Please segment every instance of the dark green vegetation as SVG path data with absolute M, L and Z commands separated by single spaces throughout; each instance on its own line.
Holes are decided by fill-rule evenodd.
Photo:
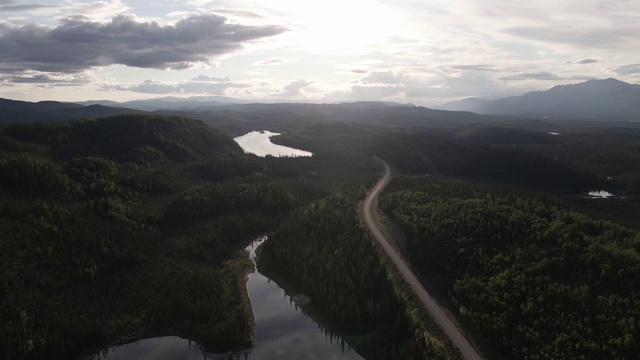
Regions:
M 143 115 L 128 115 L 104 119 L 33 125 L 16 125 L 0 128 L 0 225 L 4 234 L 0 242 L 0 259 L 4 270 L 0 277 L 0 355 L 6 359 L 75 358 L 86 356 L 104 346 L 151 336 L 176 335 L 192 338 L 211 350 L 243 349 L 251 344 L 253 331 L 251 315 L 246 299 L 245 274 L 250 265 L 242 248 L 257 234 L 274 231 L 274 243 L 262 257 L 267 264 L 270 253 L 279 255 L 285 240 L 312 228 L 315 215 L 324 217 L 315 231 L 323 231 L 330 222 L 343 221 L 329 236 L 337 236 L 329 244 L 320 233 L 288 251 L 292 261 L 303 261 L 312 245 L 318 252 L 316 265 L 335 260 L 346 277 L 332 276 L 338 283 L 321 283 L 316 290 L 309 289 L 315 303 L 308 310 L 320 315 L 330 329 L 336 329 L 361 351 L 376 359 L 403 354 L 430 354 L 442 358 L 440 346 L 429 341 L 416 312 L 410 314 L 401 291 L 388 279 L 387 271 L 357 220 L 356 204 L 365 189 L 375 180 L 377 171 L 370 158 L 362 152 L 334 149 L 335 140 L 314 144 L 315 157 L 294 159 L 262 158 L 243 154 L 235 142 L 198 121 Z M 303 279 L 318 279 L 335 270 L 328 267 L 309 267 L 309 271 L 282 279 L 297 285 Z M 273 268 L 274 276 L 289 274 L 285 267 Z M 347 262 L 355 249 L 363 262 Z M 334 247 L 343 247 L 340 258 L 333 259 Z
M 196 339 L 208 348 L 236 348 L 250 346 L 253 328 L 244 293 L 244 273 L 250 265 L 241 249 L 252 236 L 272 229 L 292 209 L 324 192 L 315 183 L 303 181 L 305 175 L 291 159 L 260 159 L 244 154 L 233 140 L 214 131 L 200 122 L 176 118 L 131 115 L 104 119 L 42 125 L 4 127 L 0 131 L 0 227 L 3 233 L 0 243 L 0 355 L 3 359 L 71 358 L 94 351 L 109 343 L 130 341 L 145 336 L 176 334 Z
M 443 347 L 428 337 L 418 315 L 420 311 L 407 306 L 402 289 L 396 287 L 385 263 L 374 246 L 366 228 L 360 223 L 355 209 L 366 194 L 366 187 L 358 190 L 347 190 L 314 203 L 309 207 L 295 213 L 288 220 L 263 246 L 258 265 L 262 272 L 277 279 L 285 277 L 296 293 L 304 293 L 311 298 L 315 316 L 336 326 L 332 329 L 345 338 L 354 340 L 352 345 L 368 359 L 446 359 Z
M 412 263 L 425 280 L 449 296 L 449 300 L 461 318 L 492 344 L 505 358 L 514 359 L 552 358 L 557 359 L 631 359 L 640 351 L 637 340 L 640 335 L 640 295 L 636 292 L 640 279 L 640 232 L 606 221 L 598 220 L 568 209 L 561 203 L 505 187 L 487 186 L 429 177 L 399 177 L 392 181 L 381 200 L 380 207 L 402 226 L 408 236 L 407 252 Z
M 511 121 L 371 103 L 320 106 L 297 104 L 227 106 L 191 114 L 216 126 L 215 130 L 198 121 L 143 115 L 128 115 L 96 120 L 1 127 L 0 136 L 0 357 L 12 359 L 81 357 L 105 345 L 164 334 L 189 337 L 214 350 L 248 347 L 253 329 L 245 292 L 244 274 L 250 265 L 242 249 L 256 234 L 270 234 L 258 263 L 270 276 L 313 299 L 305 309 L 369 358 L 452 358 L 451 351 L 438 340 L 428 322 L 382 258 L 357 219 L 356 206 L 378 174 L 372 153 L 388 161 L 398 175 L 382 200 L 383 207 L 408 233 L 411 265 L 476 335 L 485 353 L 510 358 L 633 358 L 638 351 L 638 238 L 640 202 L 640 133 L 635 123 L 604 127 L 591 123 L 552 123 L 534 120 Z M 314 152 L 313 158 L 283 159 L 245 155 L 227 134 L 265 129 L 286 133 L 273 141 Z M 603 189 L 625 197 L 593 201 L 579 196 L 583 191 Z
M 415 175 L 393 181 L 382 204 L 385 211 L 401 224 L 409 239 L 407 252 L 413 267 L 419 271 L 428 287 L 434 289 L 477 337 L 488 355 L 510 359 L 556 358 L 561 359 L 633 358 L 637 352 L 639 297 L 637 290 L 640 286 L 640 224 L 636 218 L 639 208 L 637 180 L 640 134 L 635 126 L 617 129 L 581 124 L 552 124 L 532 121 L 433 129 L 396 129 L 383 132 L 353 124 L 318 124 L 277 140 L 287 144 L 322 144 L 338 151 L 347 148 L 356 153 L 374 153 L 391 163 L 396 172 Z M 604 200 L 587 199 L 582 196 L 585 191 L 605 189 L 623 197 Z

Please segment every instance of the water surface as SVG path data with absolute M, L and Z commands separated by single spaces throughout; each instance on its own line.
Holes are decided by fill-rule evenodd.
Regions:
M 614 197 L 615 195 L 607 191 L 603 190 L 598 190 L 600 191 L 590 191 L 587 193 L 589 198 L 607 198 Z
M 281 134 L 267 131 L 254 131 L 235 138 L 234 139 L 243 149 L 247 153 L 251 153 L 263 157 L 267 155 L 278 157 L 308 157 L 314 155 L 310 152 L 289 147 L 273 144 L 269 138 Z
M 339 359 L 343 360 L 362 359 L 346 342 L 303 313 L 293 300 L 294 297 L 304 303 L 314 301 L 303 294 L 288 294 L 274 282 L 256 270 L 249 277 L 247 288 L 256 322 L 256 343 L 254 347 L 242 351 L 223 354 L 213 354 L 205 351 L 196 342 L 172 336 L 147 339 L 107 349 L 90 359 L 123 360 L 216 360 L 221 359 L 266 360 L 293 359 L 310 360 Z M 268 238 L 262 235 L 246 248 L 252 261 L 255 257 L 255 249 Z
M 355 351 L 350 349 L 348 344 L 335 335 L 329 335 L 329 332 L 301 311 L 291 298 L 301 294 L 288 294 L 275 283 L 256 270 L 250 277 L 248 288 L 256 321 L 256 344 L 249 355 L 250 359 L 362 359 Z M 247 248 L 252 259 L 255 257 L 255 250 L 267 237 L 262 237 Z M 311 302 L 314 300 L 299 296 Z

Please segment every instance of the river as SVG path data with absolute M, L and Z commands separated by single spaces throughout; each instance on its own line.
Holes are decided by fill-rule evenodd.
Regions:
M 324 359 L 362 359 L 345 341 L 331 333 L 304 313 L 293 300 L 292 295 L 288 294 L 273 281 L 263 275 L 254 267 L 254 272 L 248 276 L 247 288 L 256 322 L 256 343 L 252 348 L 242 351 L 223 354 L 214 354 L 206 352 L 196 342 L 172 336 L 147 339 L 103 350 L 100 354 L 95 355 L 90 359 L 123 360 L 171 360 L 175 359 L 188 360 L 234 359 L 258 360 L 299 359 L 317 360 Z M 246 247 L 251 259 L 255 259 L 255 249 L 268 238 L 263 235 Z M 292 294 L 298 299 L 314 301 L 298 294 Z

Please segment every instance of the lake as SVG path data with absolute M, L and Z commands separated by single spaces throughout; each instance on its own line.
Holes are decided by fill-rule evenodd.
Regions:
M 615 195 L 607 191 L 603 190 L 598 190 L 600 191 L 588 191 L 587 193 L 587 197 L 592 198 L 607 198 L 614 197 Z
M 308 157 L 313 155 L 313 153 L 272 143 L 270 137 L 281 134 L 267 131 L 254 131 L 235 138 L 234 139 L 242 148 L 246 153 L 251 153 L 263 157 L 269 155 L 277 157 Z
M 93 356 L 92 360 L 102 359 L 111 360 L 196 360 L 241 359 L 254 360 L 303 359 L 307 360 L 336 359 L 363 359 L 347 343 L 335 335 L 330 335 L 329 331 L 309 317 L 297 306 L 293 299 L 304 302 L 314 301 L 301 294 L 288 294 L 274 282 L 255 270 L 249 277 L 247 287 L 256 322 L 256 343 L 254 347 L 243 351 L 223 354 L 211 354 L 200 348 L 196 342 L 173 336 L 141 340 L 133 343 L 110 348 Z M 246 248 L 252 261 L 255 257 L 255 249 L 268 238 L 265 235 L 255 240 Z

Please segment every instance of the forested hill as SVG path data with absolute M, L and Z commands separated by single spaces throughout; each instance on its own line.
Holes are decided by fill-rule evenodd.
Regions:
M 253 329 L 242 280 L 248 264 L 242 251 L 248 238 L 273 228 L 285 214 L 304 200 L 303 194 L 317 194 L 313 185 L 298 185 L 295 159 L 263 159 L 244 154 L 231 138 L 218 133 L 199 121 L 155 116 L 124 115 L 105 119 L 31 125 L 0 126 L 0 275 L 0 359 L 81 359 L 107 345 L 167 334 L 188 337 L 211 349 L 245 348 L 251 345 Z M 286 169 L 291 181 L 270 176 L 280 168 Z
M 166 117 L 154 115 L 141 115 L 129 114 L 110 117 L 99 120 L 89 119 L 60 123 L 10 126 L 4 129 L 4 136 L 35 144 L 49 146 L 54 156 L 60 160 L 68 160 L 75 157 L 94 156 L 106 157 L 118 161 L 130 161 L 135 162 L 172 160 L 179 162 L 198 160 L 228 152 L 243 154 L 242 149 L 230 138 L 219 133 L 200 121 L 174 117 Z
M 407 253 L 412 265 L 435 288 L 446 297 L 452 311 L 505 359 L 635 359 L 640 349 L 637 341 L 639 337 L 640 297 L 637 291 L 640 280 L 640 233 L 636 230 L 567 209 L 566 204 L 525 191 L 441 178 L 423 177 L 397 177 L 392 180 L 380 201 L 380 208 L 398 222 L 407 235 Z
M 0 98 L 0 124 L 10 124 L 21 123 L 26 124 L 42 122 L 49 122 L 71 120 L 93 117 L 104 117 L 132 113 L 144 113 L 140 111 L 118 107 L 110 107 L 99 105 L 84 106 L 77 104 L 52 101 L 43 101 L 35 103 L 23 101 L 18 101 Z

